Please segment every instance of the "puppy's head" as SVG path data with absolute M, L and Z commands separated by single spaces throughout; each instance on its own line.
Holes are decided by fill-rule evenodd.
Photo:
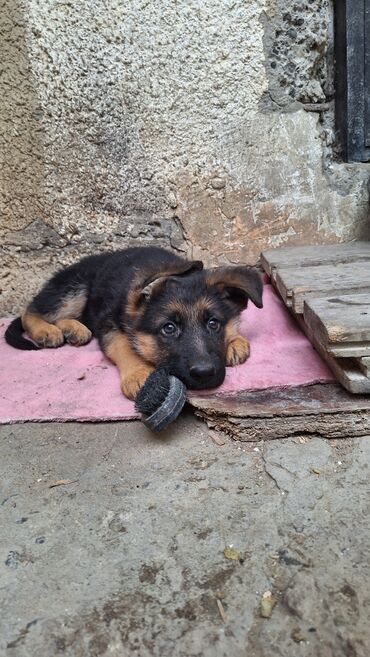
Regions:
M 159 274 L 135 289 L 130 297 L 131 338 L 136 349 L 144 359 L 157 365 L 166 367 L 190 389 L 212 388 L 221 385 L 225 376 L 225 358 L 228 341 L 236 331 L 237 318 L 242 310 L 246 308 L 249 299 L 258 307 L 262 307 L 262 284 L 260 276 L 254 268 L 241 266 L 202 270 L 202 263 L 196 262 L 187 263 L 188 267 L 182 271 L 173 271 Z

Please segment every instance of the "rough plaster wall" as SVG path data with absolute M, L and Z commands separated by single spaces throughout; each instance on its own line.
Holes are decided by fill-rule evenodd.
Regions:
M 255 261 L 261 249 L 283 243 L 345 240 L 366 232 L 368 167 L 340 165 L 332 159 L 332 112 L 314 114 L 304 111 L 302 103 L 330 101 L 330 8 L 325 0 L 308 2 L 253 0 L 182 0 L 175 2 L 100 0 L 2 0 L 0 19 L 0 141 L 2 166 L 0 176 L 0 236 L 3 254 L 0 272 L 1 311 L 14 312 L 52 270 L 84 253 L 136 243 L 159 243 L 209 261 Z

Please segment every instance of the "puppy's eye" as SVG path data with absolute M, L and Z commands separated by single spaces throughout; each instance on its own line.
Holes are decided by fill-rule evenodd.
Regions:
M 177 332 L 177 328 L 175 324 L 171 322 L 167 322 L 169 323 L 164 324 L 161 329 L 161 333 L 166 336 L 168 336 L 175 335 Z
M 214 318 L 210 318 L 207 323 L 207 326 L 210 330 L 214 332 L 219 330 L 220 328 L 220 323 L 218 319 Z

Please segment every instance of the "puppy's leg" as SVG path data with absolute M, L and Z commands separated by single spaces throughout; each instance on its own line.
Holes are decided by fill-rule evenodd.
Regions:
M 250 353 L 250 344 L 248 340 L 239 335 L 230 340 L 227 346 L 226 355 L 226 366 L 233 366 L 244 363 L 248 357 Z
M 36 296 L 23 314 L 22 319 L 23 328 L 40 347 L 57 347 L 63 344 L 65 339 L 72 344 L 84 344 L 91 339 L 91 333 L 85 326 L 78 321 L 81 317 L 87 301 L 87 287 L 76 279 L 76 267 L 72 267 L 59 273 L 46 283 L 42 289 Z
M 233 366 L 244 363 L 250 354 L 250 345 L 248 340 L 239 334 L 239 319 L 232 319 L 227 325 L 225 331 L 225 343 L 226 353 L 225 362 L 226 366 Z
M 121 379 L 121 388 L 124 395 L 130 399 L 135 399 L 141 387 L 142 387 L 150 373 L 154 371 L 154 366 L 142 359 L 133 349 L 126 334 L 118 330 L 114 330 L 104 336 L 101 342 L 103 350 L 108 357 L 117 367 L 119 371 Z
M 24 329 L 37 344 L 42 347 L 49 347 L 54 348 L 58 347 L 64 343 L 64 337 L 62 331 L 58 327 L 47 321 L 39 314 L 27 310 L 22 316 L 22 324 Z

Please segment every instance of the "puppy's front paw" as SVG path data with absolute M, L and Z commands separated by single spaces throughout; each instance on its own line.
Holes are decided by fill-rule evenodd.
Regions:
M 149 365 L 142 365 L 134 370 L 133 372 L 124 376 L 121 381 L 121 389 L 124 395 L 134 401 L 139 391 L 144 384 L 148 376 L 153 372 L 155 368 Z
M 64 320 L 60 320 L 56 323 L 58 327 L 62 332 L 66 341 L 70 344 L 74 346 L 79 346 L 87 344 L 92 338 L 92 334 L 90 330 L 83 324 L 77 320 L 66 319 Z
M 250 353 L 250 345 L 249 341 L 241 336 L 237 336 L 230 341 L 227 348 L 226 357 L 226 366 L 233 366 L 244 363 L 248 357 Z

